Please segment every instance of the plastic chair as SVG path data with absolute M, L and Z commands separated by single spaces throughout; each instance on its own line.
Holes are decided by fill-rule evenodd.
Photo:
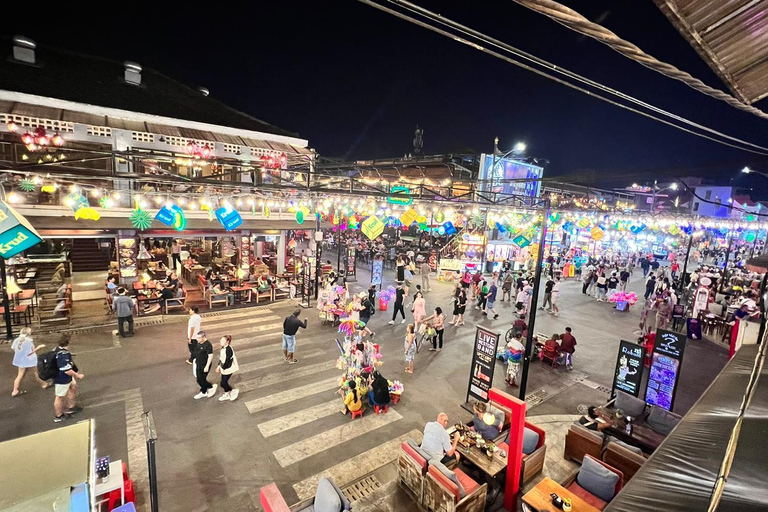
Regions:
M 363 415 L 364 409 L 362 408 L 357 411 L 352 411 L 351 413 L 352 419 L 354 419 L 359 416 L 360 417 L 364 416 Z
M 377 405 L 374 406 L 375 414 L 386 413 L 388 412 L 388 405 L 381 406 Z
M 133 484 L 132 480 L 126 479 L 124 481 L 124 487 L 125 503 L 135 502 L 135 492 L 133 488 Z M 120 502 L 121 496 L 121 492 L 119 488 L 110 492 L 109 497 L 108 510 L 112 511 L 119 505 L 116 505 Z

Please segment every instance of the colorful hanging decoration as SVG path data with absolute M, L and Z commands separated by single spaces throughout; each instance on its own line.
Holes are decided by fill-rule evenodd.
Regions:
M 53 184 L 42 185 L 41 190 L 42 192 L 51 194 L 55 193 L 57 186 Z
M 517 235 L 512 241 L 522 249 L 526 247 L 531 244 L 531 240 L 522 235 Z
M 297 210 L 295 216 L 296 222 L 299 224 L 303 224 L 304 220 L 304 212 L 301 210 Z
M 152 223 L 152 218 L 147 212 L 142 209 L 137 205 L 137 206 L 134 210 L 129 217 L 129 219 L 133 227 L 142 231 L 150 227 Z
M 434 222 L 441 224 L 445 221 L 445 216 L 444 211 L 440 210 L 434 213 Z
M 94 208 L 90 207 L 82 207 L 75 211 L 74 216 L 75 220 L 89 220 L 98 221 L 100 218 L 100 214 Z
M 156 215 L 155 218 L 162 223 L 172 227 L 178 231 L 182 231 L 186 226 L 186 218 L 181 208 L 174 204 L 164 206 Z
M 448 222 L 444 223 L 442 227 L 444 228 L 445 232 L 447 235 L 451 235 L 455 234 L 457 230 L 456 229 L 452 222 Z
M 577 226 L 582 229 L 584 229 L 588 227 L 591 223 L 588 218 L 584 217 L 581 217 L 577 222 Z
M 412 207 L 402 214 L 399 218 L 400 222 L 406 227 L 410 226 L 414 222 L 417 220 L 418 214 Z
M 220 223 L 224 226 L 227 231 L 231 231 L 240 226 L 244 222 L 238 211 L 227 205 L 216 210 L 215 214 Z
M 24 178 L 26 179 L 22 179 L 19 183 L 19 187 L 22 191 L 27 192 L 33 192 L 36 188 L 36 186 L 33 180 L 28 178 Z
M 590 230 L 590 236 L 593 240 L 597 241 L 601 240 L 604 236 L 604 232 L 600 227 L 596 226 Z
M 496 229 L 501 233 L 505 233 L 507 231 L 506 227 L 502 224 L 498 222 L 496 222 L 495 225 Z
M 114 201 L 109 197 L 105 195 L 100 198 L 99 203 L 103 210 L 104 209 L 106 210 L 110 208 L 114 205 Z
M 372 215 L 361 224 L 362 232 L 365 235 L 370 239 L 373 240 L 383 233 L 385 225 L 378 217 Z
M 747 242 L 751 243 L 755 241 L 757 237 L 756 232 L 754 231 L 746 231 L 744 234 L 744 240 Z
M 359 229 L 360 225 L 360 221 L 356 215 L 353 215 L 349 217 L 348 222 L 349 228 L 354 230 Z
M 264 207 L 263 214 L 263 215 L 265 219 L 270 217 L 271 213 L 271 211 L 269 207 L 265 205 Z
M 401 186 L 394 186 L 390 188 L 390 196 L 388 196 L 387 201 L 392 204 L 409 205 L 413 202 L 413 198 L 411 197 L 409 188 Z

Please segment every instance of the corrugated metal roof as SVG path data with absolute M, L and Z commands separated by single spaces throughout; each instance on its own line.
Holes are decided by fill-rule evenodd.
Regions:
M 654 0 L 656 4 L 713 70 L 728 86 L 734 95 L 742 101 L 749 104 L 756 102 L 768 95 L 768 0 Z

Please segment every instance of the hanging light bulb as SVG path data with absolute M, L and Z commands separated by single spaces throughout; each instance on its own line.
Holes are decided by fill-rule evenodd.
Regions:
M 101 195 L 101 191 L 97 189 L 95 189 L 91 191 L 91 196 L 95 198 L 100 197 Z
M 15 122 L 11 121 L 6 125 L 6 126 L 9 132 L 14 133 L 18 131 L 19 127 Z
M 26 131 L 23 135 L 22 133 L 21 139 L 24 144 L 28 146 L 34 143 L 35 141 L 34 137 L 31 133 L 27 132 Z
M 57 147 L 60 147 L 64 145 L 64 140 L 62 136 L 57 132 L 52 138 L 51 141 L 52 144 Z
M 20 202 L 23 200 L 21 196 L 15 192 L 11 192 L 7 197 L 8 202 L 15 204 Z

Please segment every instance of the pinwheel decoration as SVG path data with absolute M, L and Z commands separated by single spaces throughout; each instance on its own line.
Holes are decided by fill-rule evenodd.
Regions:
M 150 227 L 152 223 L 152 217 L 147 212 L 142 209 L 137 207 L 131 214 L 129 218 L 133 227 L 142 231 Z

